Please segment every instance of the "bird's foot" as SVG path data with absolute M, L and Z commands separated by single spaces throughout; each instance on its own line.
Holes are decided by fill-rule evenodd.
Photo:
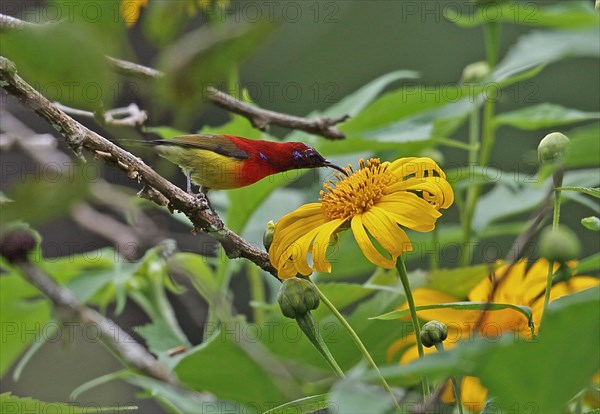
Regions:
M 190 195 L 193 195 L 196 201 L 198 208 L 205 210 L 210 210 L 212 215 L 215 220 L 215 223 L 211 224 L 211 230 L 218 231 L 222 230 L 225 227 L 223 222 L 212 205 L 209 199 L 205 193 L 200 192 L 198 193 L 190 193 Z

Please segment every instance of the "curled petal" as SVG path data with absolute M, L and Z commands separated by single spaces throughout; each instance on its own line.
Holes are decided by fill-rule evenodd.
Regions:
M 396 262 L 396 258 L 389 259 L 380 254 L 373 245 L 364 228 L 361 216 L 355 216 L 351 222 L 351 226 L 355 239 L 361 250 L 367 259 L 376 265 L 388 269 L 394 268 Z

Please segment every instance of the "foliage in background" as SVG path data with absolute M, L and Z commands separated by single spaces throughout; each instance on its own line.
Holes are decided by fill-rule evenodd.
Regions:
M 527 5 L 508 2 L 499 6 L 501 19 L 493 21 L 480 8 L 471 16 L 446 16 L 460 27 L 499 27 L 503 23 L 533 26 L 501 57 L 497 55 L 493 29 L 488 35 L 489 71 L 476 79 L 464 79 L 442 87 L 401 85 L 402 81 L 419 77 L 415 72 L 398 70 L 379 77 L 325 110 L 308 117 L 352 115 L 340 128 L 346 135 L 345 141 L 331 141 L 296 130 L 282 138 L 287 141 L 302 141 L 316 147 L 325 157 L 341 164 L 375 156 L 387 160 L 451 148 L 464 151 L 464 166 L 445 169 L 456 196 L 457 223 L 443 217 L 433 233 L 409 233 L 415 250 L 403 256 L 408 263 L 422 266 L 430 258 L 430 269 L 410 271 L 412 286 L 433 289 L 469 305 L 453 312 L 501 311 L 467 303 L 467 295 L 491 270 L 466 253 L 468 245 L 521 235 L 531 223 L 527 216 L 545 201 L 557 165 L 546 165 L 527 173 L 495 170 L 487 165 L 495 144 L 510 145 L 511 129 L 530 131 L 533 150 L 546 131 L 558 128 L 571 139 L 562 188 L 563 216 L 575 202 L 588 209 L 577 232 L 597 231 L 600 148 L 599 114 L 547 102 L 496 115 L 494 106 L 503 89 L 533 78 L 551 64 L 564 59 L 600 57 L 599 14 L 586 2 L 574 1 L 538 9 L 534 20 L 514 11 Z M 312 312 L 325 342 L 347 377 L 339 380 L 293 321 L 283 317 L 273 298 L 279 284 L 266 274 L 268 291 L 264 291 L 262 275 L 251 263 L 223 260 L 219 253 L 179 252 L 173 240 L 164 240 L 147 250 L 139 260 L 129 261 L 110 248 L 51 259 L 42 256 L 39 244 L 31 257 L 37 266 L 72 291 L 82 303 L 104 310 L 111 306 L 120 314 L 129 300 L 139 305 L 150 321 L 135 329 L 148 348 L 177 377 L 185 388 L 173 387 L 128 369 L 96 379 L 74 391 L 76 396 L 109 381 L 125 381 L 145 391 L 139 398 L 153 398 L 168 412 L 253 412 L 312 412 L 330 407 L 332 412 L 392 412 L 392 404 L 379 385 L 377 374 L 366 367 L 348 332 L 323 306 Z M 445 352 L 408 364 L 390 363 L 386 355 L 394 343 L 412 335 L 411 323 L 401 318 L 387 321 L 373 318 L 401 307 L 406 300 L 401 286 L 392 275 L 369 262 L 346 231 L 328 251 L 333 273 L 312 275 L 320 290 L 346 317 L 401 400 L 401 407 L 408 412 L 421 400 L 417 384 L 422 375 L 439 384 L 451 376 L 478 376 L 491 396 L 482 412 L 584 412 L 597 407 L 600 399 L 592 379 L 600 367 L 598 347 L 598 287 L 560 298 L 550 304 L 538 337 L 529 342 L 509 334 L 498 338 L 474 337 Z M 140 26 L 148 40 L 161 48 L 154 63 L 167 75 L 149 88 L 156 112 L 177 111 L 175 127 L 155 127 L 152 131 L 166 138 L 184 131 L 206 97 L 206 86 L 219 81 L 235 82 L 239 64 L 271 30 L 270 24 L 243 24 L 215 19 L 198 29 L 184 30 L 201 10 L 195 6 L 227 8 L 227 2 L 151 2 L 134 1 L 137 15 L 124 19 Z M 96 111 L 114 105 L 116 76 L 106 63 L 103 55 L 132 56 L 124 23 L 110 18 L 98 25 L 83 21 L 66 22 L 3 35 L 2 54 L 14 60 L 24 78 L 33 83 L 63 85 L 53 98 L 65 104 Z M 0 323 L 3 329 L 0 375 L 5 375 L 12 366 L 15 380 L 52 331 L 61 328 L 47 299 L 21 277 L 14 266 L 2 258 L 0 284 Z M 249 187 L 218 193 L 212 199 L 228 227 L 259 245 L 267 220 L 280 218 L 300 204 L 316 201 L 323 177 L 301 172 L 271 177 Z M 1 202 L 3 231 L 19 220 L 35 227 L 67 214 L 75 204 L 90 198 L 83 172 L 75 171 L 76 180 L 48 182 L 23 181 L 5 193 Z M 189 283 L 208 305 L 208 319 L 201 344 L 192 344 L 168 297 L 184 291 L 173 275 Z M 275 140 L 274 135 L 256 130 L 242 115 L 231 115 L 228 123 L 200 131 Z M 251 289 L 251 316 L 235 312 L 231 281 L 246 275 Z M 97 85 L 96 98 L 69 94 L 64 80 Z M 450 268 L 438 268 L 445 247 L 458 246 L 462 258 Z M 598 274 L 600 259 L 598 254 L 579 261 L 577 274 Z M 1 394 L 2 412 L 27 402 L 9 394 Z M 118 2 L 101 2 L 108 17 L 124 6 Z M 38 334 L 24 339 L 12 328 Z M 135 207 L 141 211 L 158 208 L 142 202 Z M 45 412 L 45 404 L 36 402 L 34 412 Z M 515 163 L 524 161 L 526 155 L 514 154 Z M 67 1 L 55 0 L 57 7 L 68 7 Z M 468 125 L 469 137 L 458 133 Z

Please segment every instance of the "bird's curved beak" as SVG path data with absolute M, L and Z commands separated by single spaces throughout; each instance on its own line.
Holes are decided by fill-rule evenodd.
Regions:
M 327 167 L 332 168 L 338 171 L 339 171 L 346 176 L 348 176 L 348 172 L 341 167 L 334 163 L 330 161 L 326 160 L 325 159 L 322 165 L 323 167 Z

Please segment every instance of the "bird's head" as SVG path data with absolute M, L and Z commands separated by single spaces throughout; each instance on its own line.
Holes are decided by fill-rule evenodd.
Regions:
M 341 172 L 345 175 L 348 173 L 341 168 L 341 167 L 334 163 L 325 159 L 317 150 L 310 146 L 299 142 L 292 142 L 290 146 L 293 169 L 310 168 L 327 167 L 335 169 Z

